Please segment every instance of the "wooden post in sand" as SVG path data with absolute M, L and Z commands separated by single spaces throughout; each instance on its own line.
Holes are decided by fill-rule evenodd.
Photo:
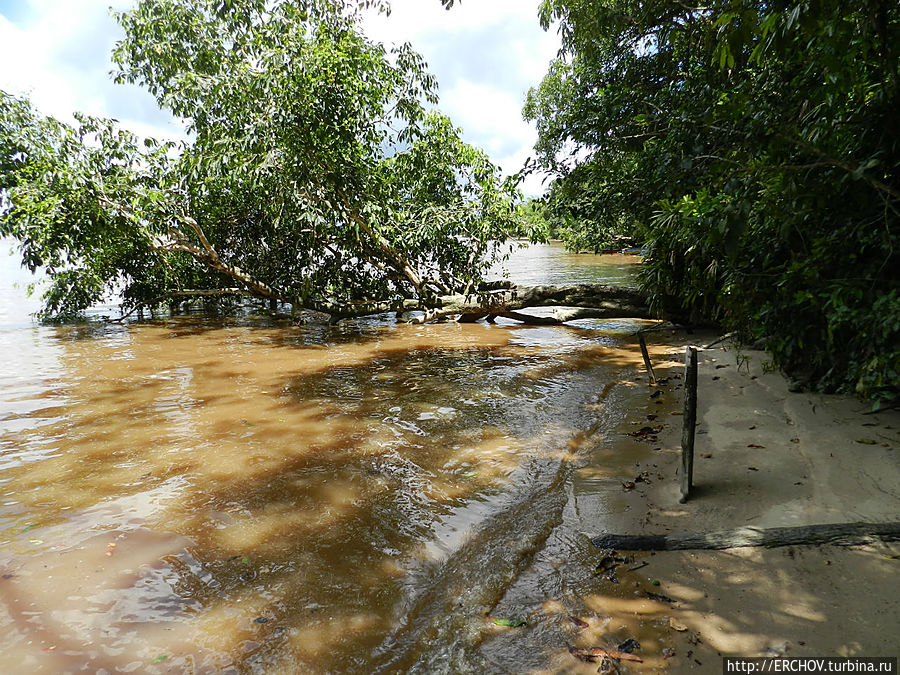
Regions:
M 638 332 L 638 339 L 645 367 L 649 375 L 650 383 L 655 384 L 656 380 L 655 376 L 649 356 L 644 336 L 642 332 Z
M 679 502 L 684 503 L 688 498 L 692 485 L 693 463 L 697 403 L 697 348 L 687 346 L 685 356 L 685 387 L 683 417 L 682 452 L 681 481 L 681 498 Z

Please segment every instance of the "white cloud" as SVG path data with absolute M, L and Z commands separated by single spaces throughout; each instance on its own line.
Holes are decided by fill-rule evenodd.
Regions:
M 440 84 L 440 108 L 449 115 L 455 124 L 463 128 L 466 140 L 486 150 L 495 162 L 509 175 L 521 169 L 526 158 L 532 155 L 536 136 L 534 127 L 522 119 L 521 111 L 528 88 L 539 83 L 559 48 L 559 38 L 553 30 L 545 32 L 540 28 L 537 16 L 540 0 L 463 0 L 447 12 L 437 0 L 392 0 L 392 15 L 372 18 L 366 25 L 368 35 L 387 44 L 410 42 L 425 58 Z M 542 176 L 531 176 L 522 185 L 523 192 L 530 195 L 543 194 Z
M 115 41 L 121 37 L 121 30 L 109 14 L 110 0 L 22 0 L 28 4 L 27 12 L 19 11 L 23 17 L 15 25 L 0 14 L 0 88 L 10 93 L 26 95 L 41 112 L 69 121 L 73 112 L 79 111 L 94 115 L 117 118 L 129 129 L 139 134 L 163 137 L 182 137 L 183 133 L 168 114 L 159 110 L 151 96 L 136 86 L 114 84 L 109 73 L 114 67 L 109 57 Z M 130 2 L 121 0 L 112 4 L 119 8 L 130 6 Z
M 485 149 L 507 173 L 516 173 L 535 142 L 534 128 L 522 120 L 521 109 L 528 87 L 537 85 L 558 48 L 558 38 L 553 31 L 545 33 L 537 23 L 538 0 L 463 0 L 447 12 L 437 0 L 393 0 L 391 17 L 373 17 L 365 23 L 368 36 L 391 44 L 409 41 L 425 57 L 441 85 L 441 107 L 465 133 L 466 140 Z M 165 112 L 159 111 L 150 95 L 136 87 L 115 85 L 108 74 L 113 68 L 109 54 L 121 31 L 107 11 L 110 4 L 120 9 L 134 4 L 129 0 L 31 0 L 17 0 L 15 25 L 0 13 L 0 89 L 28 96 L 42 112 L 67 120 L 73 111 L 118 118 L 125 127 L 145 136 L 179 137 L 184 134 Z M 544 191 L 533 182 L 525 187 L 530 194 Z

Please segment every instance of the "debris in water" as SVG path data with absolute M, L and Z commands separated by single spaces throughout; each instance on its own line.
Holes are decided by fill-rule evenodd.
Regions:
M 593 575 L 600 575 L 615 569 L 615 567 L 626 562 L 625 558 L 618 557 L 614 555 L 607 555 L 602 558 L 593 571 Z
M 569 614 L 568 618 L 574 625 L 580 629 L 584 629 L 589 627 L 588 623 L 577 617 L 570 615 Z
M 640 663 L 643 663 L 643 659 L 630 653 L 618 650 L 608 649 L 583 649 L 570 646 L 569 651 L 576 658 L 583 661 L 591 661 L 597 658 L 603 658 L 603 657 Z
M 663 594 L 659 594 L 650 592 L 646 592 L 645 594 L 647 598 L 655 601 L 667 603 L 674 603 L 677 601 L 670 597 Z
M 574 647 L 569 647 L 569 653 L 577 659 L 586 662 L 593 662 L 594 658 L 586 654 L 584 650 Z
M 510 627 L 520 627 L 527 626 L 527 621 L 519 619 L 503 618 L 492 618 L 493 623 L 499 626 Z
M 627 435 L 635 438 L 652 442 L 658 440 L 657 434 L 664 428 L 661 424 L 656 426 L 645 426 L 638 430 Z
M 641 650 L 641 645 L 637 640 L 633 638 L 629 638 L 620 644 L 617 648 L 620 652 L 632 653 L 637 650 Z
M 623 491 L 630 491 L 632 490 L 636 487 L 635 483 L 631 481 L 627 481 L 622 483 Z
M 616 666 L 616 662 L 611 659 L 607 657 L 601 657 L 600 664 L 596 672 L 602 675 L 610 673 L 614 673 L 619 674 L 619 670 Z
M 160 655 L 151 661 L 151 664 L 157 664 L 162 662 L 168 659 L 170 655 Z
M 765 449 L 765 446 L 760 445 L 756 444 L 748 444 L 747 448 L 761 449 Z
M 255 619 L 254 618 L 254 623 L 260 624 L 264 624 L 268 622 L 269 620 L 268 618 L 264 617 L 259 617 Z
M 687 626 L 670 617 L 669 620 L 669 627 L 676 631 L 680 632 L 684 632 L 688 630 Z
M 654 586 L 660 586 L 660 581 L 657 579 L 653 579 L 650 583 Z
M 873 439 L 867 438 L 859 438 L 855 440 L 858 443 L 868 445 L 876 445 L 877 441 Z
M 671 648 L 665 648 L 662 650 L 662 654 L 664 659 L 668 659 L 674 657 L 676 654 L 675 650 Z

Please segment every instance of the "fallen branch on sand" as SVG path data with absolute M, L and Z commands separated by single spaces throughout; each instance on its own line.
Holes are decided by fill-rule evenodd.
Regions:
M 775 547 L 797 545 L 831 544 L 845 546 L 869 543 L 875 540 L 900 541 L 900 522 L 880 523 L 858 523 L 814 525 L 793 527 L 765 528 L 747 527 L 709 532 L 679 533 L 667 535 L 623 535 L 609 534 L 596 537 L 591 542 L 598 548 L 620 550 L 651 550 L 656 551 L 679 550 L 715 550 L 745 547 Z
M 629 653 L 617 650 L 598 649 L 584 649 L 572 647 L 569 650 L 572 655 L 581 660 L 591 660 L 597 658 L 609 658 L 634 662 L 639 663 L 643 663 L 643 659 L 639 657 Z

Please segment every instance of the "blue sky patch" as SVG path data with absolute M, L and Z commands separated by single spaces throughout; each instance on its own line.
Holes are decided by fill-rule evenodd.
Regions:
M 31 15 L 31 11 L 29 4 L 26 0 L 0 0 L 0 14 L 12 23 L 21 26 L 25 25 Z

